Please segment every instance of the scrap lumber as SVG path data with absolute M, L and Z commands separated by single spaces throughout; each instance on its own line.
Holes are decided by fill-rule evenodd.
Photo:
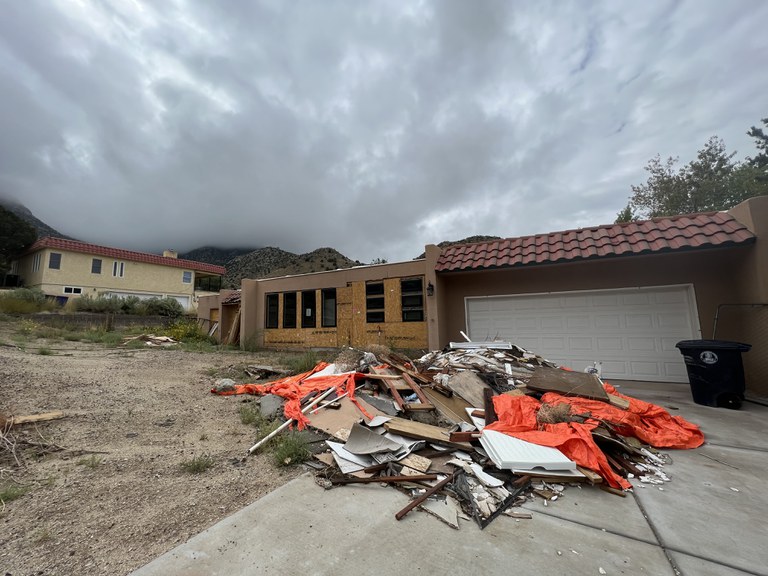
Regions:
M 442 417 L 455 424 L 462 422 L 472 422 L 465 410 L 470 404 L 458 396 L 447 397 L 433 389 L 429 388 L 422 388 L 424 394 Z
M 399 521 L 413 509 L 425 501 L 431 496 L 439 491 L 450 482 L 453 480 L 456 473 L 449 475 L 441 481 L 436 484 L 431 488 L 427 490 L 421 495 L 412 501 L 395 515 L 396 519 Z
M 628 411 L 630 404 L 630 400 L 626 399 L 613 394 L 607 394 L 609 403 L 614 406 Z
M 404 436 L 428 441 L 437 444 L 465 450 L 472 450 L 472 446 L 468 443 L 462 442 L 450 442 L 450 432 L 446 429 L 401 418 L 394 417 L 384 424 L 385 429 L 390 432 Z
M 64 413 L 60 411 L 53 411 L 40 414 L 19 416 L 12 416 L 6 419 L 6 425 L 11 427 L 23 424 L 40 422 L 60 419 L 65 417 Z
M 367 483 L 400 483 L 423 482 L 436 480 L 439 476 L 436 474 L 423 474 L 419 475 L 382 476 L 367 478 L 331 478 L 331 483 L 336 484 Z
M 239 336 L 241 317 L 241 309 L 238 310 L 233 321 L 233 323 L 227 335 L 226 339 L 224 343 L 229 345 L 236 344 L 239 340 Z
M 407 411 L 434 410 L 434 406 L 431 404 L 419 385 L 406 373 L 401 373 L 397 378 L 380 380 L 381 385 L 388 390 L 398 407 L 402 410 Z M 411 393 L 415 393 L 420 402 L 406 402 L 399 392 L 406 391 Z M 388 368 L 382 368 L 372 367 L 373 374 L 382 375 L 393 375 L 392 370 Z
M 448 380 L 446 386 L 469 403 L 472 407 L 484 407 L 484 390 L 490 387 L 474 372 L 467 370 L 452 375 Z
M 568 396 L 578 396 L 590 399 L 609 402 L 609 398 L 598 377 L 594 374 L 570 371 L 546 367 L 537 367 L 527 383 L 528 389 L 544 392 L 556 392 Z

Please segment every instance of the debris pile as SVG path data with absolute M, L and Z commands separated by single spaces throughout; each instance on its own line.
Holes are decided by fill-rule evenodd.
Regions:
M 265 384 L 230 384 L 213 388 L 215 394 L 271 394 L 284 399 L 285 423 L 269 437 L 294 424 L 300 429 L 308 426 L 328 434 L 328 451 L 315 455 L 316 482 L 327 489 L 351 483 L 380 483 L 396 487 L 412 496 L 412 502 L 395 516 L 399 520 L 416 507 L 459 529 L 459 518 L 473 519 L 482 529 L 501 514 L 530 519 L 530 514 L 510 511 L 531 498 L 542 498 L 546 504 L 562 498 L 566 485 L 593 484 L 620 496 L 635 484 L 662 484 L 671 480 L 663 468 L 668 459 L 657 448 L 695 448 L 704 442 L 699 428 L 655 405 L 622 395 L 592 371 L 576 372 L 560 368 L 540 356 L 509 343 L 467 343 L 453 343 L 447 350 L 432 352 L 415 361 L 387 350 L 342 352 L 336 364 L 319 363 L 312 371 Z M 269 438 L 264 438 L 248 451 L 253 454 Z
M 146 346 L 153 347 L 170 346 L 180 343 L 169 336 L 159 336 L 151 334 L 140 334 L 142 335 L 124 338 L 122 343 L 123 347 L 131 342 L 138 341 L 144 342 Z

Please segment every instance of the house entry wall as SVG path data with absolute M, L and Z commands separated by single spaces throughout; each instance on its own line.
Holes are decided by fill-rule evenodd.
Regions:
M 603 377 L 609 379 L 631 379 L 668 382 L 687 382 L 686 368 L 681 355 L 674 345 L 681 340 L 699 338 L 693 286 L 670 286 L 607 290 L 577 291 L 554 293 L 480 297 L 466 297 L 465 302 L 466 323 L 469 336 L 474 340 L 503 339 L 527 348 L 561 365 L 581 370 L 595 362 L 602 362 Z

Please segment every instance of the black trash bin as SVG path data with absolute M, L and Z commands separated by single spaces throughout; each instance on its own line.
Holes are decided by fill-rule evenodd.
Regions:
M 685 361 L 694 402 L 701 405 L 739 409 L 744 398 L 745 382 L 741 353 L 750 351 L 751 345 L 738 342 L 715 340 L 685 340 L 677 343 L 676 347 L 681 351 Z

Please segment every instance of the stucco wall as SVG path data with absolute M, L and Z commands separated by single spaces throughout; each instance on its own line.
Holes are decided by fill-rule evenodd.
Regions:
M 184 269 L 153 264 L 111 259 L 106 257 L 47 248 L 38 252 L 41 256 L 40 270 L 36 273 L 32 272 L 33 253 L 22 258 L 20 270 L 26 287 L 38 287 L 48 294 L 56 296 L 65 295 L 63 287 L 68 286 L 82 288 L 82 295 L 96 295 L 106 291 L 127 292 L 155 295 L 194 296 L 194 271 L 192 271 L 192 280 L 189 284 L 182 281 Z M 61 253 L 60 269 L 49 269 L 50 253 Z M 124 263 L 124 277 L 113 277 L 113 265 L 115 261 Z M 90 269 L 94 258 L 102 260 L 101 274 L 93 274 Z M 77 296 L 72 293 L 65 296 Z

